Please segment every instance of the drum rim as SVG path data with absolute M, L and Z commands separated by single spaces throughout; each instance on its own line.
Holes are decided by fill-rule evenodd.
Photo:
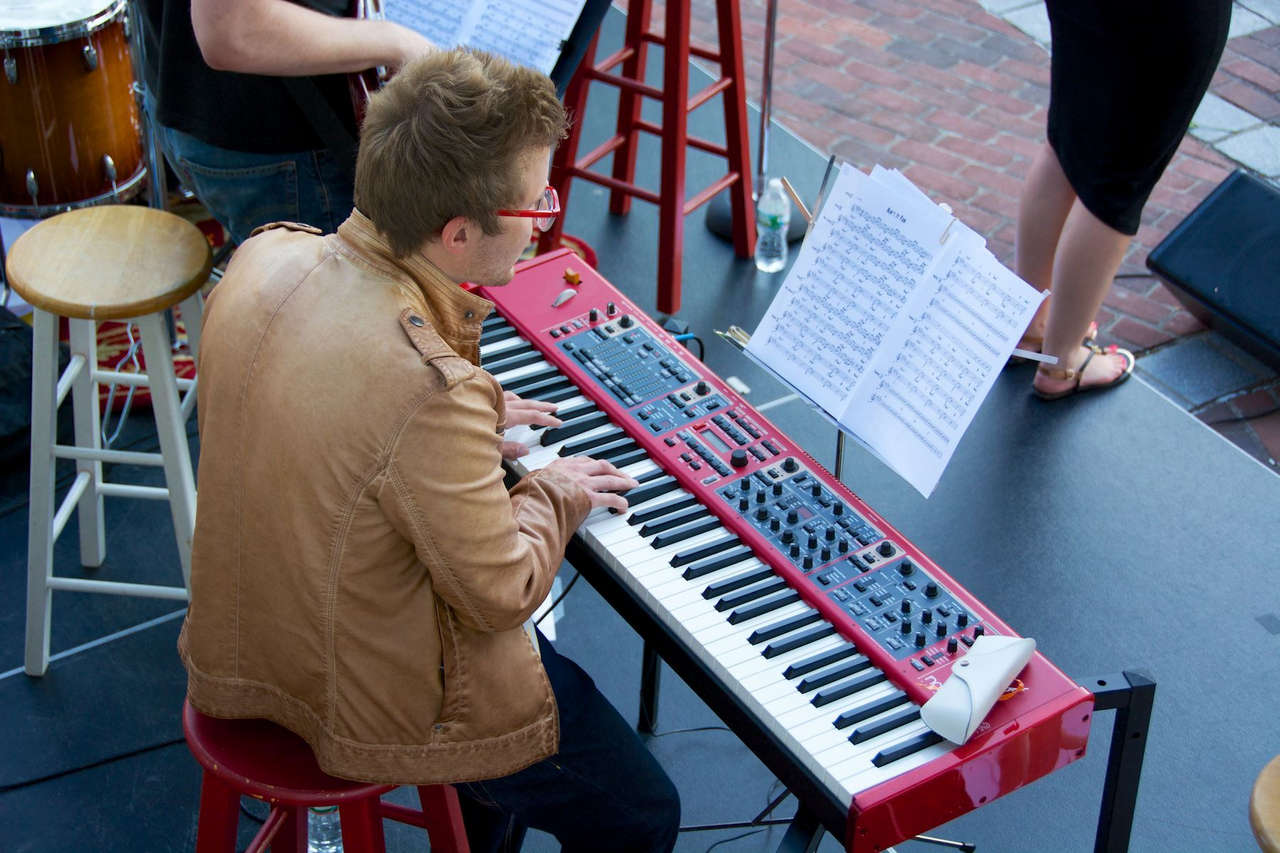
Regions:
M 31 29 L 0 29 L 0 49 L 35 47 L 54 44 L 89 35 L 103 28 L 124 12 L 128 0 L 110 0 L 104 8 L 83 19 L 67 23 Z
M 114 190 L 85 199 L 44 205 L 18 205 L 0 202 L 0 216 L 27 219 L 42 219 L 51 215 L 85 207 L 121 202 L 133 197 L 139 189 L 140 182 L 146 177 L 147 169 L 145 163 L 139 165 L 134 174 L 125 181 L 118 184 Z

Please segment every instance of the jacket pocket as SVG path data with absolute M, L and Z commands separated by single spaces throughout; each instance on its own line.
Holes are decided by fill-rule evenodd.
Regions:
M 460 658 L 461 647 L 452 610 L 438 598 L 435 603 L 437 628 L 439 632 L 441 655 L 440 671 L 441 681 L 441 703 L 439 716 L 433 726 L 432 741 L 452 740 L 451 725 L 464 711 L 464 700 L 465 692 L 462 688 L 465 669 L 464 663 Z

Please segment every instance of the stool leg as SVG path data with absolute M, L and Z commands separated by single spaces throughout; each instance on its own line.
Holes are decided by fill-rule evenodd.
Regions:
M 638 146 L 636 125 L 640 120 L 644 97 L 630 89 L 622 88 L 619 93 L 618 111 L 615 134 L 623 140 L 613 156 L 612 178 L 629 183 L 634 182 Z M 644 37 L 650 30 L 652 2 L 648 0 L 634 0 L 628 8 L 624 42 L 633 52 L 622 63 L 621 77 L 643 83 L 645 76 L 648 42 Z M 632 195 L 614 189 L 610 195 L 610 212 L 619 215 L 629 213 Z M 676 98 L 683 104 L 688 90 L 682 90 Z M 668 32 L 666 43 L 668 51 L 673 43 Z M 670 0 L 677 5 L 688 0 Z
M 567 211 L 581 132 L 589 83 L 587 72 L 593 67 L 598 38 L 598 34 L 593 36 L 578 68 L 571 79 L 564 98 L 565 109 L 571 117 L 568 135 L 554 151 L 550 172 L 550 182 L 560 196 L 562 210 Z M 539 235 L 537 253 L 542 254 L 560 247 L 564 228 L 565 213 L 555 218 L 551 228 Z
M 239 818 L 240 797 L 239 792 L 209 772 L 204 772 L 202 776 L 196 847 L 196 853 L 235 853 Z
M 658 271 L 656 308 L 660 313 L 675 314 L 680 309 L 685 193 L 685 167 L 687 148 L 687 96 L 689 81 L 690 0 L 671 0 L 666 7 L 664 66 L 663 132 L 661 158 Z
M 162 314 L 156 313 L 137 319 L 141 328 L 154 413 L 164 464 L 165 475 L 185 586 L 190 587 L 190 554 L 196 513 L 196 491 L 184 421 L 181 413 L 168 336 Z
M 98 363 L 97 354 L 96 323 L 91 320 L 69 319 L 71 357 L 84 357 L 84 366 L 77 374 L 71 390 L 73 407 L 75 443 L 78 447 L 101 449 L 101 434 L 99 384 L 94 375 Z M 105 530 L 101 489 L 103 470 L 101 460 L 76 460 L 77 473 L 87 475 L 90 481 L 78 502 L 78 517 L 81 565 L 88 567 L 99 567 L 105 559 Z
M 41 676 L 46 672 L 49 660 L 51 603 L 51 591 L 47 583 L 52 574 L 54 499 L 53 445 L 56 441 L 57 317 L 35 308 L 33 317 L 32 420 L 30 444 L 30 473 L 26 633 L 24 669 L 28 675 Z
M 743 60 L 740 7 L 738 0 L 717 0 L 718 43 L 721 60 L 721 76 L 732 77 L 734 84 L 721 95 L 724 111 L 729 170 L 739 173 L 739 181 L 729 190 L 730 195 L 735 253 L 740 257 L 750 257 L 754 254 L 756 234 L 754 224 L 752 181 L 749 153 L 749 139 L 745 101 L 746 85 Z
M 198 366 L 199 347 L 203 316 L 203 296 L 197 290 L 193 295 L 181 303 L 181 315 L 186 333 L 188 350 L 194 364 Z M 182 416 L 185 421 L 190 415 L 196 399 L 196 386 L 194 383 L 182 398 Z
M 363 851 L 370 853 L 384 853 L 385 847 L 381 813 L 378 798 L 371 797 L 360 801 L 345 803 L 339 807 L 341 830 L 344 850 Z
M 430 843 L 430 849 L 442 853 L 470 853 L 456 790 L 450 785 L 418 786 L 418 794 Z
M 308 814 L 308 807 L 300 806 L 291 807 L 280 805 L 276 808 L 287 810 L 288 816 L 273 840 L 270 849 L 275 853 L 306 853 L 308 842 L 307 826 Z

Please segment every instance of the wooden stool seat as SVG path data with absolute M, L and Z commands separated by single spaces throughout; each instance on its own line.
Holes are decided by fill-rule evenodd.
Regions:
M 467 853 L 468 847 L 456 792 L 448 784 L 418 787 L 422 811 L 380 801 L 382 795 L 398 786 L 350 781 L 328 775 L 320 769 L 309 746 L 297 735 L 269 721 L 257 719 L 222 719 L 206 716 L 184 701 L 182 726 L 189 748 L 204 770 L 196 853 L 232 853 L 236 848 L 240 796 L 247 795 L 271 804 L 271 813 L 246 851 L 275 850 L 306 851 L 306 810 L 311 807 L 337 806 L 339 810 L 344 849 L 372 853 L 384 852 L 383 818 L 392 819 L 427 829 L 432 853 Z
M 1255 781 L 1250 800 L 1249 812 L 1252 829 L 1261 850 L 1265 853 L 1280 853 L 1280 755 L 1266 765 Z
M 101 320 L 134 318 L 167 309 L 188 298 L 208 280 L 212 265 L 211 247 L 200 231 L 182 218 L 168 212 L 134 205 L 103 205 L 72 210 L 40 222 L 16 239 L 7 256 L 7 271 L 14 290 L 31 305 L 52 314 L 71 318 Z

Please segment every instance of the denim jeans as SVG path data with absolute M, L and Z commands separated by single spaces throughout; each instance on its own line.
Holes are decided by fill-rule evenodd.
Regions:
M 226 229 L 237 244 L 246 240 L 254 228 L 275 221 L 293 221 L 311 224 L 331 234 L 353 209 L 353 164 L 341 162 L 326 150 L 266 154 L 235 151 L 214 146 L 173 128 L 158 126 L 158 139 L 170 166 L 189 190 L 193 192 Z
M 674 849 L 680 820 L 679 797 L 672 782 L 638 737 L 580 667 L 558 653 L 539 631 L 541 655 L 559 708 L 560 746 L 558 753 L 508 777 L 457 786 L 472 853 L 517 849 L 526 828 L 535 828 L 555 835 L 565 852 L 655 853 Z

